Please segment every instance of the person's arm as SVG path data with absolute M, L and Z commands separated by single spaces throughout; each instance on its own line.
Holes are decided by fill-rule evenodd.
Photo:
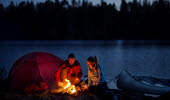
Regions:
M 76 76 L 77 78 L 81 78 L 82 76 L 82 70 L 80 65 L 77 66 L 77 71 Z
M 73 70 L 74 68 L 74 74 L 75 74 L 77 78 L 81 78 L 82 76 L 82 71 L 80 63 L 76 60 L 76 62 L 75 60 L 76 66 L 74 66 Z
M 96 85 L 98 85 L 101 79 L 101 69 L 99 67 L 97 71 L 98 71 L 98 77 L 96 81 Z
M 58 68 L 55 74 L 54 75 L 56 82 L 60 82 L 61 80 L 61 71 L 65 66 L 65 64 L 61 65 L 61 67 L 59 69 Z
M 97 69 L 98 73 L 98 76 L 96 84 L 97 85 L 100 83 L 103 76 L 104 71 L 103 70 L 101 66 L 99 64 L 98 67 L 98 71 Z
M 88 87 L 92 85 L 91 77 L 90 73 L 90 69 L 88 67 Z

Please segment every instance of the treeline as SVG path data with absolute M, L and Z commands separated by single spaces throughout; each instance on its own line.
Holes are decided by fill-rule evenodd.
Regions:
M 101 0 L 101 4 L 94 5 L 90 2 L 83 0 L 82 2 L 74 0 L 70 1 L 73 3 L 69 4 L 67 0 L 61 0 L 63 1 L 56 0 L 54 1 L 48 0 L 43 3 L 34 4 L 33 2 L 22 2 L 17 5 L 15 5 L 12 1 L 8 7 L 4 7 L 1 3 L 0 6 L 0 39 L 11 40 L 15 39 L 16 40 L 35 39 L 42 40 L 71 39 L 75 40 L 82 39 L 86 40 L 93 39 L 100 39 L 104 40 L 117 39 L 169 39 L 170 29 L 170 4 L 169 0 L 159 0 L 152 2 L 152 3 L 146 0 L 142 1 L 133 0 L 133 2 L 127 2 L 123 0 L 122 1 L 119 11 L 114 4 L 109 4 Z

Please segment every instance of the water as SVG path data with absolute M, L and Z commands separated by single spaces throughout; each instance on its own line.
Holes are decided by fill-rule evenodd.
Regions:
M 28 53 L 41 51 L 42 52 L 48 52 L 53 54 L 63 59 L 67 59 L 67 55 L 70 53 L 75 53 L 77 59 L 81 64 L 83 71 L 83 75 L 87 75 L 87 68 L 86 59 L 90 56 L 97 56 L 99 60 L 99 63 L 103 66 L 105 70 L 105 74 L 106 78 L 108 81 L 119 74 L 120 73 L 122 69 L 127 69 L 131 74 L 136 75 L 141 75 L 157 77 L 162 78 L 168 78 L 170 79 L 170 46 L 168 41 L 163 42 L 157 41 L 129 41 L 131 40 L 125 41 L 121 40 L 109 41 L 40 41 L 36 40 L 38 41 L 0 41 L 0 67 L 2 67 L 9 71 L 11 67 L 18 58 Z M 109 84 L 110 89 L 111 88 L 117 88 L 112 80 Z

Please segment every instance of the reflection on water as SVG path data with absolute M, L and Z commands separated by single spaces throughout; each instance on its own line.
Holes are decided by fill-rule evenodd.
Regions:
M 163 78 L 170 78 L 170 45 L 170 41 L 138 41 L 132 40 L 134 41 L 126 40 L 128 41 L 122 40 L 117 40 L 113 41 L 0 41 L 0 67 L 5 67 L 9 72 L 9 70 L 15 61 L 20 57 L 28 53 L 33 52 L 41 51 L 44 52 L 49 52 L 63 59 L 66 59 L 68 54 L 71 53 L 75 53 L 77 58 L 80 62 L 82 66 L 84 76 L 85 75 L 87 74 L 87 70 L 86 59 L 90 56 L 98 56 L 99 60 L 99 63 L 103 65 L 105 70 L 105 75 L 108 80 L 111 79 L 120 73 L 121 70 L 125 68 L 132 74 L 137 75 L 146 75 L 158 77 Z M 115 83 L 114 85 L 113 81 L 109 83 L 109 87 L 114 88 L 115 88 Z

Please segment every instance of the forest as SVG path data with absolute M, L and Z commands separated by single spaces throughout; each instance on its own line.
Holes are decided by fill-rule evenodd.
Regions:
M 102 0 L 100 4 L 95 5 L 91 2 L 84 0 L 82 1 L 72 0 L 70 4 L 67 0 L 58 1 L 60 0 L 53 1 L 49 0 L 44 1 L 46 2 L 34 4 L 33 2 L 27 2 L 23 1 L 18 4 L 12 2 L 6 7 L 2 4 L 0 4 L 0 39 L 3 40 L 118 40 L 116 39 L 130 40 L 128 39 L 135 40 L 147 39 L 152 40 L 169 40 L 170 28 L 170 0 L 157 0 L 150 2 L 147 0 L 140 1 L 134 0 L 131 2 L 126 2 L 126 0 L 121 1 L 120 9 L 116 7 L 115 3 L 109 4 Z

